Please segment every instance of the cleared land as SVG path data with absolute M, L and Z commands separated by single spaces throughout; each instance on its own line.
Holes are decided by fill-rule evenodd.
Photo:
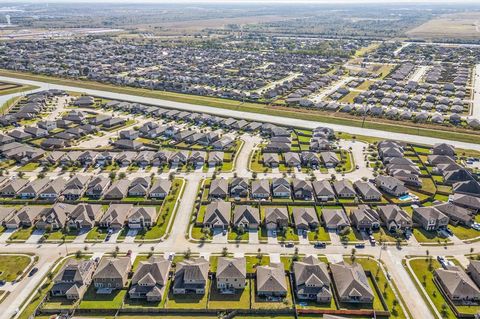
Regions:
M 407 35 L 414 38 L 466 38 L 464 39 L 473 38 L 477 39 L 480 35 L 480 25 L 479 27 L 480 16 L 480 12 L 470 12 L 468 13 L 459 13 L 444 15 L 440 17 L 430 20 L 423 24 L 411 30 L 406 32 Z

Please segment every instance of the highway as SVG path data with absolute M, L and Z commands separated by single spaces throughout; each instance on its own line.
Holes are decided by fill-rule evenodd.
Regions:
M 94 95 L 108 99 L 114 99 L 154 105 L 166 108 L 171 108 L 189 111 L 209 113 L 221 116 L 231 117 L 272 123 L 280 125 L 296 127 L 301 128 L 312 129 L 318 126 L 323 126 L 331 128 L 336 131 L 347 132 L 351 134 L 370 136 L 380 138 L 391 139 L 408 142 L 414 141 L 421 144 L 431 145 L 445 142 L 445 140 L 440 138 L 426 137 L 415 135 L 389 132 L 378 130 L 321 122 L 298 119 L 233 110 L 212 107 L 200 105 L 170 101 L 133 95 L 117 93 L 100 90 L 87 89 L 78 87 L 52 84 L 47 83 L 0 76 L 0 81 L 8 81 L 16 83 L 34 85 L 38 86 L 42 89 L 56 89 L 80 92 L 90 95 Z M 476 150 L 480 150 L 480 144 L 461 142 L 455 141 L 455 146 L 459 148 Z

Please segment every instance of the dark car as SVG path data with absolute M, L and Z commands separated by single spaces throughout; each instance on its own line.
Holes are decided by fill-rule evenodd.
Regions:
M 288 243 L 287 244 L 286 242 L 285 247 L 290 248 L 294 247 L 294 244 L 290 242 Z
M 355 244 L 355 248 L 365 248 L 365 244 L 361 243 L 362 244 Z
M 35 267 L 33 268 L 32 268 L 28 275 L 30 277 L 34 275 L 38 270 L 39 269 Z
M 326 248 L 326 243 L 322 242 L 317 242 L 314 244 L 314 248 Z

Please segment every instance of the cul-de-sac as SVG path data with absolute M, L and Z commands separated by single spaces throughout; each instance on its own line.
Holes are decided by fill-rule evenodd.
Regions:
M 480 319 L 480 4 L 476 1 L 445 2 L 377 1 L 355 0 L 339 3 L 312 0 L 299 3 L 276 1 L 108 1 L 93 2 L 80 0 L 0 1 L 0 319 L 316 319 Z

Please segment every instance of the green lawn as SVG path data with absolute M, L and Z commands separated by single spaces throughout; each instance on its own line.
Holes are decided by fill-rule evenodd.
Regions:
M 118 290 L 114 290 L 111 294 L 97 294 L 93 285 L 91 285 L 88 289 L 79 305 L 79 309 L 118 309 L 121 307 L 127 293 L 127 289 Z
M 30 263 L 31 259 L 27 256 L 19 255 L 10 255 L 6 254 L 4 255 L 0 255 L 0 280 L 4 280 L 8 282 L 14 281 L 16 279 L 23 273 Z
M 421 259 L 416 259 L 408 261 L 414 273 L 413 275 L 416 276 L 419 281 L 426 291 L 430 300 L 433 302 L 438 311 L 442 314 L 443 318 L 450 319 L 456 318 L 452 310 L 448 306 L 442 310 L 442 305 L 447 303 L 446 301 L 441 293 L 435 284 L 433 280 L 433 273 L 434 269 L 441 268 L 441 266 L 439 262 L 433 258 L 431 260 L 431 266 L 429 266 L 429 261 L 427 261 L 425 257 Z
M 66 242 L 70 242 L 74 240 L 78 235 L 78 231 L 77 230 L 69 231 L 71 232 L 67 231 L 58 230 L 53 232 L 47 233 L 47 241 L 61 241 L 65 240 Z
M 270 258 L 268 255 L 260 254 L 262 255 L 257 255 L 253 256 L 249 255 L 245 256 L 246 260 L 246 264 L 247 272 L 251 274 L 256 272 L 256 267 L 262 265 L 269 265 L 270 263 Z M 262 258 L 257 258 L 260 257 Z
M 356 262 L 360 264 L 366 271 L 370 271 L 374 277 L 375 281 L 376 281 L 382 295 L 387 304 L 388 308 L 392 314 L 391 318 L 398 318 L 402 319 L 406 318 L 405 314 L 402 309 L 400 305 L 394 306 L 394 303 L 399 302 L 396 298 L 391 286 L 391 284 L 387 279 L 384 273 L 379 266 L 379 265 L 375 260 L 368 258 L 357 258 Z M 378 299 L 374 301 L 374 309 L 384 309 L 376 293 L 376 299 Z M 348 262 L 350 262 L 349 258 L 344 259 Z M 373 287 L 372 285 L 372 290 L 376 291 Z
M 447 238 L 442 237 L 438 236 L 438 235 L 436 231 L 427 231 L 422 228 L 413 228 L 413 234 L 419 243 L 437 243 L 442 244 L 446 241 L 448 242 L 451 241 Z
M 228 232 L 228 240 L 231 241 L 248 241 L 249 239 L 249 235 L 248 231 L 243 232 L 243 234 L 238 233 L 234 230 L 233 229 Z
M 397 242 L 397 234 L 389 232 L 385 227 L 381 227 L 380 229 L 373 232 L 373 235 L 376 241 L 380 243 L 387 242 Z M 405 242 L 405 238 L 401 235 L 400 234 L 398 238 L 402 239 L 401 240 L 401 242 Z
M 176 214 L 175 205 L 181 196 L 181 192 L 183 188 L 184 183 L 184 179 L 174 179 L 172 183 L 172 188 L 170 192 L 165 199 L 158 215 L 157 221 L 156 225 L 151 228 L 145 232 L 141 231 L 137 234 L 136 239 L 145 240 L 154 240 L 159 239 L 164 236 L 168 232 L 167 227 L 172 217 Z
M 215 282 L 211 284 L 210 293 L 208 304 L 208 309 L 249 309 L 250 305 L 251 281 L 248 279 L 244 290 L 237 291 L 235 294 L 222 294 L 217 290 Z
M 192 294 L 180 295 L 174 295 L 170 290 L 168 297 L 165 307 L 171 309 L 207 309 L 207 302 L 208 296 L 207 292 L 210 287 L 210 279 L 207 283 L 207 287 L 205 294 L 201 295 Z
M 28 163 L 23 166 L 18 168 L 16 171 L 19 172 L 31 172 L 37 169 L 40 165 L 39 163 Z
M 453 232 L 455 236 L 462 240 L 466 240 L 478 237 L 480 236 L 480 231 L 478 231 L 472 228 L 463 226 L 462 225 L 452 226 L 454 225 L 449 225 L 449 229 Z M 477 217 L 480 216 L 480 215 L 477 215 Z
M 31 235 L 34 230 L 34 228 L 33 227 L 29 227 L 27 228 L 21 228 L 15 232 L 10 236 L 8 240 L 11 241 L 26 241 Z
M 98 227 L 94 227 L 87 235 L 85 242 L 101 242 L 105 240 L 107 234 L 107 230 Z
M 329 234 L 324 227 L 320 226 L 319 226 L 316 231 L 309 231 L 308 234 L 308 238 L 310 242 L 314 242 L 321 241 L 326 242 L 330 241 L 330 237 Z

